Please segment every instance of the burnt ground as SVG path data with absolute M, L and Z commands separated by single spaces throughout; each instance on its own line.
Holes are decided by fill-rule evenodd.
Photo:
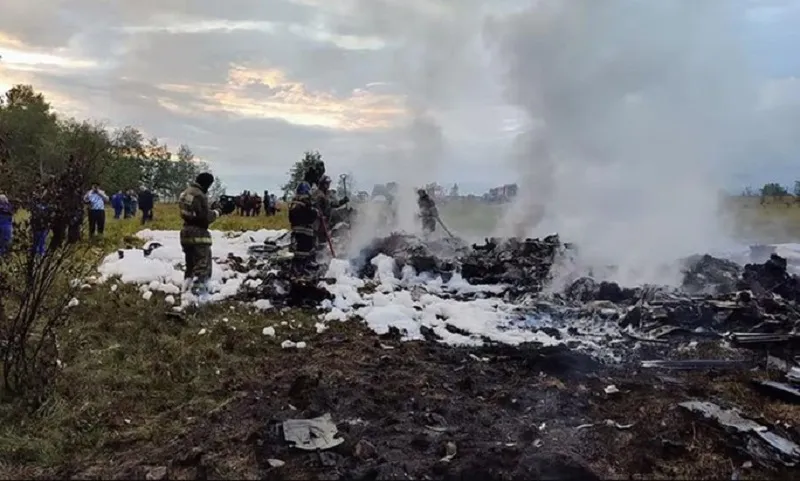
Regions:
M 234 372 L 220 372 L 220 389 L 229 399 L 213 409 L 186 422 L 180 434 L 164 442 L 120 441 L 94 456 L 73 460 L 47 474 L 65 478 L 213 479 L 218 478 L 319 479 L 451 479 L 469 475 L 498 479 L 701 478 L 729 479 L 735 471 L 743 478 L 776 479 L 789 477 L 791 467 L 762 465 L 743 451 L 741 439 L 675 406 L 685 400 L 706 400 L 736 408 L 770 426 L 800 420 L 800 407 L 770 399 L 749 387 L 748 380 L 766 376 L 765 371 L 668 373 L 650 370 L 612 368 L 562 349 L 508 348 L 457 349 L 424 342 L 405 343 L 383 338 L 352 324 L 347 333 L 336 327 L 310 340 L 308 350 L 278 349 L 269 356 L 252 359 L 255 374 L 246 380 Z M 288 447 L 283 441 L 279 426 L 285 419 L 313 417 L 330 412 L 345 443 L 325 452 L 307 452 Z M 455 445 L 456 455 L 449 461 L 441 460 Z M 614 384 L 620 392 L 606 395 L 605 387 Z M 789 437 L 799 438 L 796 426 Z

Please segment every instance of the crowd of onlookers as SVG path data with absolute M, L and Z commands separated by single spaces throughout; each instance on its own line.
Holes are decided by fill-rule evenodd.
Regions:
M 263 193 L 263 197 L 255 193 L 245 190 L 242 194 L 236 197 L 237 210 L 240 216 L 259 216 L 262 212 L 267 216 L 273 216 L 278 212 L 277 198 L 274 194 L 270 194 L 266 189 Z
M 106 222 L 106 206 L 110 204 L 114 212 L 114 219 L 135 217 L 137 211 L 141 211 L 141 223 L 144 224 L 153 220 L 153 214 L 155 195 L 146 188 L 136 192 L 132 190 L 118 192 L 109 197 L 98 184 L 94 184 L 89 191 L 83 195 L 82 200 L 88 220 L 88 233 L 91 240 L 103 236 Z M 78 242 L 81 238 L 81 231 L 84 219 L 84 209 L 82 208 L 62 219 L 63 215 L 56 219 L 49 216 L 47 204 L 44 200 L 45 194 L 33 203 L 30 214 L 30 222 L 33 239 L 33 250 L 38 254 L 44 254 L 48 237 L 50 238 L 50 247 L 58 247 L 65 241 L 70 244 Z M 14 237 L 14 215 L 17 208 L 5 194 L 0 194 L 0 254 L 7 252 L 11 245 Z

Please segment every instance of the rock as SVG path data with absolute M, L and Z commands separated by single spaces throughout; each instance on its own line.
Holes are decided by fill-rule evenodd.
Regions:
M 151 467 L 146 470 L 145 479 L 151 481 L 158 481 L 163 480 L 167 478 L 167 468 L 163 466 L 156 467 Z
M 365 459 L 372 459 L 377 457 L 377 450 L 375 446 L 371 443 L 362 438 L 354 447 L 353 453 L 354 457 L 364 460 Z

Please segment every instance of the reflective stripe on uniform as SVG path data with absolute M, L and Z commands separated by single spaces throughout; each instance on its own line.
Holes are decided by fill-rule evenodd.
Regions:
M 212 243 L 212 237 L 189 237 L 181 239 L 181 244 L 194 245 L 202 245 L 206 244 L 211 245 Z
M 295 226 L 291 228 L 292 233 L 304 235 L 313 236 L 316 234 L 313 228 L 302 226 Z

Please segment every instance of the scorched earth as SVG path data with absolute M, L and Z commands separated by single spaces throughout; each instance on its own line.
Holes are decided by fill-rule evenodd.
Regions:
M 332 259 L 320 279 L 294 280 L 285 270 L 288 236 L 280 230 L 237 233 L 213 232 L 215 261 L 211 297 L 201 301 L 245 303 L 264 315 L 263 335 L 280 337 L 285 351 L 265 362 L 264 383 L 241 391 L 235 400 L 173 442 L 114 468 L 117 475 L 213 476 L 225 458 L 252 456 L 247 472 L 253 476 L 313 479 L 441 479 L 475 473 L 506 480 L 518 476 L 543 479 L 642 477 L 785 477 L 800 459 L 799 369 L 792 349 L 798 342 L 800 282 L 794 275 L 800 246 L 792 244 L 746 248 L 723 259 L 706 255 L 683 260 L 683 283 L 678 288 L 625 286 L 575 276 L 557 290 L 547 288 L 556 270 L 569 266 L 573 248 L 555 236 L 542 239 L 489 239 L 485 244 L 469 246 L 455 239 L 428 241 L 397 233 L 377 240 L 349 260 Z M 102 282 L 139 284 L 144 299 L 163 295 L 177 317 L 193 309 L 199 300 L 180 294 L 183 277 L 177 231 L 141 231 L 145 249 L 126 249 L 107 257 L 100 268 Z M 292 340 L 269 312 L 313 311 L 316 335 Z

